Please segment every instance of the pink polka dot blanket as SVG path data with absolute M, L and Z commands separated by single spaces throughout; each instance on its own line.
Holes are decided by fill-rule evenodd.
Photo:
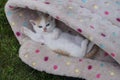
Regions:
M 39 71 L 44 71 L 51 74 L 65 76 L 69 76 L 74 77 L 83 78 L 87 80 L 120 80 L 119 75 L 120 77 L 120 0 L 8 0 L 5 7 L 5 11 L 7 18 L 16 37 L 21 45 L 19 52 L 19 56 L 23 62 L 27 64 L 31 67 Z M 96 55 L 92 59 L 86 58 L 82 58 L 68 57 L 56 54 L 44 45 L 41 44 L 33 41 L 29 38 L 23 34 L 22 35 L 21 30 L 20 30 L 22 26 L 28 27 L 32 29 L 32 27 L 30 23 L 29 22 L 30 19 L 34 19 L 36 16 L 36 11 L 40 11 L 46 13 L 50 15 L 60 22 L 65 24 L 76 31 L 77 32 L 81 34 L 88 39 L 96 44 L 100 48 Z

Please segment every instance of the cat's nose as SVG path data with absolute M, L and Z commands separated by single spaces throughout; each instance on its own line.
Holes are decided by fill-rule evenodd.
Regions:
M 45 33 L 47 30 L 47 28 L 42 29 L 44 30 Z

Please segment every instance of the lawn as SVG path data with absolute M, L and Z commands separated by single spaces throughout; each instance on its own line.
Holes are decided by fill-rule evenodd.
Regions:
M 0 45 L 1 43 L 0 50 L 1 50 L 0 53 L 0 80 L 78 80 L 80 79 L 65 77 L 57 76 L 45 73 L 46 72 L 40 72 L 35 70 L 31 68 L 27 65 L 23 63 L 20 59 L 18 55 L 19 55 L 18 52 L 20 46 L 12 31 L 10 26 L 6 18 L 4 11 L 4 6 L 7 0 L 0 0 Z

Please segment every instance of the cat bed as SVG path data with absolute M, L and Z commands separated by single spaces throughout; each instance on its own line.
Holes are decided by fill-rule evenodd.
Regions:
M 5 7 L 5 13 L 13 31 L 21 46 L 19 51 L 19 55 L 22 61 L 29 65 L 31 67 L 39 71 L 45 71 L 45 72 L 57 75 L 74 77 L 83 78 L 87 80 L 119 80 L 120 72 L 120 42 L 119 43 L 120 37 L 120 7 L 120 1 L 118 0 L 88 0 L 19 0 L 8 0 Z M 36 16 L 36 11 L 40 11 L 41 12 L 46 13 L 57 19 L 58 23 L 57 25 L 66 25 L 73 29 L 77 32 L 85 37 L 94 43 L 100 48 L 96 53 L 92 59 L 88 58 L 81 58 L 69 57 L 57 54 L 56 54 L 43 44 L 32 41 L 32 40 L 23 34 L 21 32 L 21 27 L 23 26 L 28 27 L 32 29 L 32 27 L 30 23 L 29 22 L 30 19 L 34 19 L 38 16 Z M 65 27 L 61 29 L 65 30 Z

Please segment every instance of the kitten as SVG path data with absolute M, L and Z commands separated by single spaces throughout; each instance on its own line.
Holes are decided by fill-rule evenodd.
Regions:
M 35 20 L 30 20 L 30 22 L 32 25 L 35 32 L 34 32 L 29 29 L 25 27 L 23 27 L 23 31 L 24 29 L 23 33 L 27 36 L 31 38 L 33 40 L 37 42 L 41 42 L 45 44 L 51 49 L 56 52 L 60 53 L 61 51 L 61 53 L 76 57 L 80 57 L 80 58 L 84 57 L 87 51 L 88 40 L 83 38 L 84 37 L 71 35 L 65 32 L 63 32 L 58 28 L 57 28 L 55 23 L 55 19 L 54 19 L 48 15 L 44 14 L 40 14 L 42 15 L 39 15 L 39 18 Z

